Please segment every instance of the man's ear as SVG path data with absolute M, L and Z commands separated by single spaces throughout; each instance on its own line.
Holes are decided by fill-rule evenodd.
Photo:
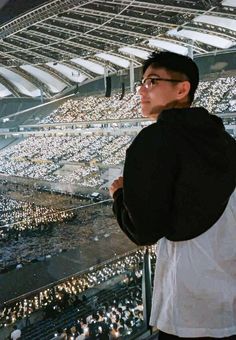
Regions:
M 191 86 L 190 82 L 186 80 L 187 81 L 183 81 L 178 84 L 178 91 L 177 96 L 178 94 L 178 99 L 182 99 L 188 96 Z

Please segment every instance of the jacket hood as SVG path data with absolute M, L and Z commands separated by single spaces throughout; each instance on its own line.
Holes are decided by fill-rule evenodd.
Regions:
M 226 171 L 233 167 L 235 171 L 235 177 L 236 175 L 236 141 L 226 132 L 221 118 L 209 113 L 206 109 L 199 107 L 194 108 L 172 109 L 163 111 L 158 118 L 158 123 L 165 124 L 166 121 L 170 127 L 171 125 L 176 132 L 181 134 L 201 156 L 207 162 L 209 166 L 214 167 L 215 170 Z
M 170 123 L 174 123 L 180 125 L 184 127 L 193 128 L 210 129 L 215 128 L 219 129 L 224 130 L 224 126 L 222 120 L 215 115 L 211 114 L 205 109 L 201 107 L 196 107 L 192 108 L 170 109 L 162 111 L 159 117 L 158 121 L 161 120 L 167 121 Z

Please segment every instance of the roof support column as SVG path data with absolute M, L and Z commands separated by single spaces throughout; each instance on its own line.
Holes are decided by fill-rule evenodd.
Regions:
M 193 47 L 194 41 L 192 40 L 190 40 L 190 44 L 188 46 L 188 55 L 192 60 L 193 58 Z
M 130 62 L 130 90 L 132 94 L 134 91 L 134 63 L 132 59 Z
M 106 93 L 107 87 L 107 83 L 106 79 L 108 75 L 108 69 L 106 64 L 105 63 L 104 70 L 104 88 Z
M 44 103 L 43 90 L 40 86 L 40 91 L 41 103 L 43 104 Z

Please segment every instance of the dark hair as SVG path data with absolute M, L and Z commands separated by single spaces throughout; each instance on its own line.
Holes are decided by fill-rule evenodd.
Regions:
M 191 103 L 193 101 L 195 92 L 197 88 L 199 81 L 199 72 L 198 68 L 196 64 L 190 57 L 171 52 L 164 51 L 162 52 L 155 52 L 151 53 L 148 59 L 143 62 L 143 74 L 150 65 L 154 68 L 164 68 L 167 70 L 180 73 L 186 76 L 187 79 L 190 83 L 191 87 L 189 93 L 189 98 Z

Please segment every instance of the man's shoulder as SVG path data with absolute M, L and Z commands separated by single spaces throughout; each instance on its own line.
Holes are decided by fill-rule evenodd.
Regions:
M 155 145 L 157 142 L 159 146 L 163 144 L 164 145 L 171 144 L 172 139 L 174 142 L 175 138 L 174 139 L 175 135 L 174 131 L 170 125 L 170 127 L 165 124 L 162 124 L 158 122 L 156 122 L 142 129 L 135 138 L 133 142 L 133 146 L 143 145 L 143 143 L 148 144 Z

